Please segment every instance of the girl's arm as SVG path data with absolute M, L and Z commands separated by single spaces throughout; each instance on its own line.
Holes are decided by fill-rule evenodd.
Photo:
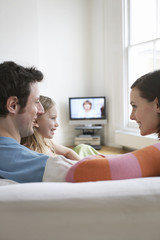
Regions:
M 55 153 L 59 155 L 62 155 L 69 159 L 74 160 L 80 160 L 80 158 L 78 154 L 76 152 L 69 148 L 62 145 L 60 145 L 54 142 L 53 144 L 54 146 Z

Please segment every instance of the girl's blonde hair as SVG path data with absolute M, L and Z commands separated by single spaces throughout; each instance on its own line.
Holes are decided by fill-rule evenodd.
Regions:
M 50 109 L 56 104 L 54 100 L 48 97 L 40 95 L 40 96 L 39 100 L 43 107 L 44 108 L 44 112 L 48 111 Z
M 55 153 L 54 148 L 54 146 L 51 140 L 49 139 L 44 139 L 38 132 L 36 128 L 34 128 L 34 134 L 31 136 L 25 137 L 21 139 L 21 143 L 30 149 L 35 151 L 41 153 L 47 154 L 46 150 L 46 146 L 54 153 Z M 51 98 L 44 96 L 41 95 L 39 99 L 40 103 L 41 103 L 44 109 L 44 113 L 49 110 L 56 104 Z

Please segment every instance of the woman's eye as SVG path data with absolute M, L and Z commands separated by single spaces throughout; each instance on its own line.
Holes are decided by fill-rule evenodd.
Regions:
M 132 108 L 136 108 L 136 105 L 132 105 Z

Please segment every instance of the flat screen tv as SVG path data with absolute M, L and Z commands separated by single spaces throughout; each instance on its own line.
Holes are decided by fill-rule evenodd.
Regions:
M 98 125 L 106 124 L 107 120 L 106 115 L 106 98 L 103 96 L 100 96 L 96 97 L 70 97 L 69 100 L 69 116 L 70 120 L 69 122 L 70 124 L 79 125 L 91 126 L 92 125 Z

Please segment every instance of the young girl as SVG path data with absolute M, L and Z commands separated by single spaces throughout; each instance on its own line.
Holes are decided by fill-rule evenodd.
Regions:
M 71 149 L 56 143 L 52 140 L 51 140 L 53 137 L 58 126 L 59 126 L 57 122 L 57 113 L 56 104 L 51 98 L 44 96 L 40 96 L 40 102 L 42 105 L 44 109 L 44 113 L 38 116 L 36 125 L 34 130 L 34 134 L 31 136 L 21 139 L 21 143 L 32 150 L 37 151 L 37 152 L 49 155 L 49 156 L 62 155 L 67 158 L 73 160 L 79 160 L 85 156 L 93 154 L 98 154 L 98 152 L 90 146 L 83 144 L 76 146 L 74 151 Z
M 44 113 L 38 116 L 36 125 L 34 130 L 34 134 L 31 136 L 24 138 L 21 140 L 21 144 L 25 144 L 24 145 L 32 150 L 36 151 L 40 153 L 46 154 L 50 156 L 55 156 L 56 154 L 65 156 L 67 158 L 73 160 L 80 160 L 79 156 L 76 152 L 71 149 L 56 143 L 51 140 L 53 137 L 58 126 L 59 126 L 57 122 L 57 113 L 56 104 L 51 98 L 43 96 L 40 96 L 40 101 L 44 109 Z

